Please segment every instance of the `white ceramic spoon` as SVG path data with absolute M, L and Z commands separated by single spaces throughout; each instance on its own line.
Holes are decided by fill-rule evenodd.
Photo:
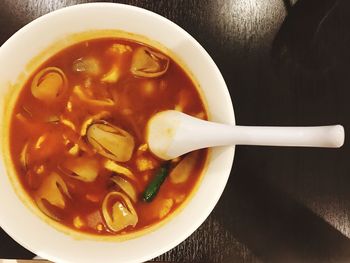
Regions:
M 172 110 L 159 112 L 149 120 L 147 130 L 147 141 L 152 152 L 161 159 L 167 160 L 175 158 L 193 150 L 210 147 L 234 145 L 254 145 L 277 146 L 325 147 L 337 148 L 342 146 L 344 142 L 344 128 L 340 125 L 309 127 L 265 127 L 243 126 L 233 126 L 201 120 L 180 112 Z

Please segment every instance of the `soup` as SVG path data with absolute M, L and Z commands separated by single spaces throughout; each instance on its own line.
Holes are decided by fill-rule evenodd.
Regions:
M 152 47 L 128 39 L 102 38 L 82 42 L 66 48 L 53 56 L 39 67 L 26 82 L 16 102 L 11 121 L 10 134 L 11 156 L 19 179 L 23 187 L 32 200 L 46 216 L 74 230 L 99 235 L 115 235 L 133 232 L 149 227 L 165 219 L 184 203 L 200 178 L 207 156 L 207 150 L 196 151 L 170 161 L 160 160 L 149 151 L 145 136 L 148 120 L 156 113 L 163 110 L 174 109 L 204 119 L 208 117 L 195 85 L 184 69 L 169 56 Z

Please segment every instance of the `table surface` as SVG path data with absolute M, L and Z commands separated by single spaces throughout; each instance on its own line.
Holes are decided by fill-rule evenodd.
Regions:
M 342 123 L 347 133 L 350 122 L 350 105 L 348 101 L 350 97 L 350 31 L 347 27 L 350 23 L 350 0 L 190 0 L 130 0 L 121 2 L 143 7 L 165 16 L 185 29 L 201 43 L 218 65 L 227 83 L 234 105 L 237 124 L 244 125 L 316 125 Z M 238 146 L 231 175 L 224 193 L 214 211 L 201 227 L 179 246 L 161 256 L 157 260 L 179 262 L 350 262 L 350 254 L 350 147 L 347 141 L 342 149 L 320 149 Z M 90 1 L 68 0 L 0 0 L 0 45 L 17 30 L 39 16 L 62 7 Z M 0 232 L 0 258 L 32 258 L 32 254 L 17 244 L 3 232 Z

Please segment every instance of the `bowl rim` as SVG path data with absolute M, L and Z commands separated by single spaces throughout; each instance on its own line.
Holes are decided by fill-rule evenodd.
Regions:
M 206 51 L 189 33 L 173 22 L 162 16 L 146 9 L 129 5 L 112 3 L 86 3 L 62 8 L 44 15 L 32 21 L 20 29 L 5 42 L 0 48 L 0 55 L 2 50 L 9 46 L 19 38 L 22 33 L 29 31 L 38 24 L 44 23 L 46 19 L 55 15 L 59 15 L 64 14 L 67 10 L 71 10 L 85 8 L 103 7 L 110 8 L 121 8 L 128 9 L 132 11 L 134 10 L 140 11 L 148 15 L 152 16 L 161 21 L 162 21 L 170 26 L 175 27 L 178 32 L 185 35 L 191 42 L 212 65 L 215 72 L 213 73 L 221 77 L 224 89 L 222 90 L 227 98 L 232 110 L 229 121 L 232 125 L 235 123 L 234 113 L 231 98 L 224 80 L 220 72 L 215 63 Z M 221 193 L 211 202 L 215 205 L 208 209 L 208 213 L 204 216 L 196 218 L 198 219 L 193 221 L 191 227 L 185 231 L 171 242 L 162 246 L 157 252 L 152 253 L 139 257 L 137 261 L 127 261 L 130 262 L 136 262 L 148 260 L 166 252 L 176 246 L 187 238 L 202 224 L 212 211 L 221 196 L 230 174 L 230 169 L 226 171 L 227 173 L 225 182 L 218 191 Z M 4 230 L 6 232 L 15 240 L 24 247 L 40 256 L 56 261 L 62 262 L 66 259 L 56 255 L 47 255 L 45 252 L 34 249 L 21 237 L 21 238 L 13 234 L 11 230 L 6 228 L 2 223 L 1 216 L 0 219 L 0 223 Z M 230 146 L 229 150 L 226 146 L 227 152 L 226 151 L 227 158 L 227 163 L 233 163 L 235 148 Z

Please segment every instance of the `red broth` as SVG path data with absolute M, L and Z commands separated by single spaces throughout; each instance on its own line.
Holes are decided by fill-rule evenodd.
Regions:
M 43 213 L 62 224 L 78 231 L 101 235 L 114 235 L 136 231 L 157 223 L 173 213 L 186 199 L 194 188 L 203 170 L 208 150 L 198 151 L 169 162 L 167 177 L 153 200 L 146 202 L 143 197 L 143 193 L 164 163 L 150 152 L 145 141 L 145 130 L 147 122 L 154 114 L 162 110 L 175 109 L 203 119 L 208 117 L 195 85 L 179 64 L 171 58 L 152 47 L 131 40 L 112 38 L 103 38 L 78 43 L 63 50 L 53 56 L 39 67 L 26 82 L 17 100 L 13 113 L 10 130 L 11 155 L 20 181 L 26 192 Z

